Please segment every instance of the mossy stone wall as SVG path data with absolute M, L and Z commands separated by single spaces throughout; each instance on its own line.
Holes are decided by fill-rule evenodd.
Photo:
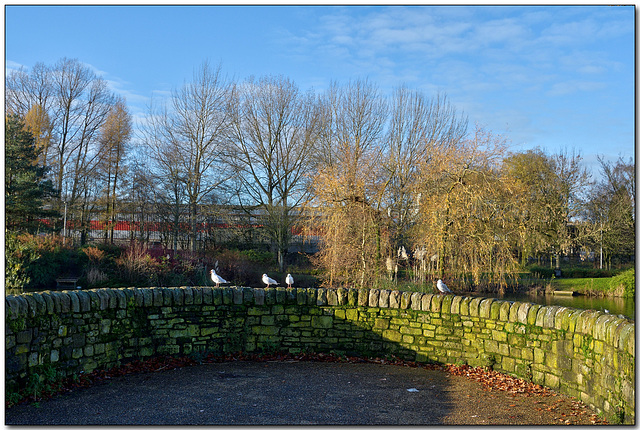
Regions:
M 610 417 L 623 418 L 625 423 L 635 423 L 635 324 L 629 320 L 599 312 L 482 298 L 364 289 L 332 289 L 216 287 L 138 288 L 33 293 L 6 297 L 6 348 L 5 373 L 7 389 L 14 389 L 26 383 L 30 374 L 44 367 L 55 368 L 62 376 L 120 365 L 131 360 L 166 354 L 197 354 L 207 352 L 313 351 L 374 356 L 395 355 L 409 360 L 485 366 L 532 381 L 578 398 Z

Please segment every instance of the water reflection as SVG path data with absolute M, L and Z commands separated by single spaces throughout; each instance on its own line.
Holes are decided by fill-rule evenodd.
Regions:
M 618 297 L 595 297 L 583 295 L 570 296 L 550 295 L 507 294 L 502 297 L 488 293 L 481 293 L 481 297 L 491 297 L 499 299 L 511 301 L 528 302 L 545 305 L 550 305 L 567 307 L 581 309 L 592 309 L 604 312 L 608 312 L 614 315 L 623 315 L 631 319 L 635 320 L 635 299 L 626 299 Z

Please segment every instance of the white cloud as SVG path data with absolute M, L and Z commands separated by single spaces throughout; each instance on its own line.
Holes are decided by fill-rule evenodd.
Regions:
M 26 70 L 26 67 L 19 63 L 11 60 L 6 60 L 5 65 L 6 67 L 6 71 L 18 70 L 22 68 L 25 68 Z
M 603 82 L 572 80 L 566 80 L 554 83 L 546 94 L 549 96 L 564 96 L 579 92 L 586 92 L 599 91 L 605 89 L 607 85 Z

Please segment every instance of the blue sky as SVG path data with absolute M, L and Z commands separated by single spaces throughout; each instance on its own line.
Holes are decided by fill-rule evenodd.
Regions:
M 75 58 L 95 69 L 110 85 L 113 91 L 125 97 L 135 118 L 141 119 L 151 98 L 163 97 L 192 77 L 193 70 L 206 60 L 222 66 L 222 72 L 239 81 L 251 75 L 281 74 L 294 80 L 301 89 L 325 90 L 332 80 L 345 84 L 350 79 L 367 78 L 386 92 L 401 84 L 434 96 L 438 91 L 446 93 L 454 106 L 468 115 L 471 125 L 477 123 L 509 140 L 514 152 L 539 147 L 551 154 L 563 150 L 580 152 L 590 167 L 595 167 L 596 154 L 611 159 L 635 157 L 635 94 L 634 7 L 586 6 L 306 6 L 114 6 L 51 6 L 5 5 L 5 68 L 31 67 L 39 61 L 49 65 L 64 57 Z

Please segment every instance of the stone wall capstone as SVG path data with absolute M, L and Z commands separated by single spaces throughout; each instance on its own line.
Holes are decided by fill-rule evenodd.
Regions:
M 293 353 L 308 351 L 385 357 L 391 355 L 414 361 L 488 366 L 578 398 L 608 416 L 624 417 L 624 423 L 635 423 L 635 324 L 627 319 L 595 311 L 503 301 L 498 299 L 360 289 L 209 287 L 181 287 L 177 288 L 134 288 L 34 293 L 5 297 L 5 334 L 6 342 L 5 379 L 7 390 L 23 387 L 31 374 L 49 366 L 65 376 L 121 365 L 129 361 L 160 355 L 272 351 L 277 350 Z

